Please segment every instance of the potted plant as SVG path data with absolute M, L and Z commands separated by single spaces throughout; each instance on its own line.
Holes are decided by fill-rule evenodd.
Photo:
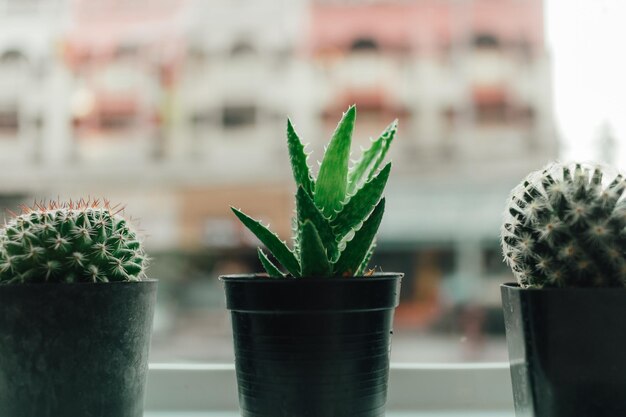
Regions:
M 375 273 L 367 268 L 375 243 L 375 236 L 383 215 L 385 200 L 382 195 L 391 167 L 390 162 L 380 169 L 390 144 L 395 135 L 397 123 L 392 123 L 349 169 L 350 146 L 357 111 L 353 105 L 342 117 L 327 148 L 316 179 L 311 175 L 303 145 L 289 120 L 287 127 L 287 143 L 296 186 L 293 249 L 289 247 L 267 228 L 238 209 L 233 208 L 235 215 L 268 249 L 282 269 L 259 247 L 258 254 L 266 274 L 223 276 L 228 308 L 231 312 L 240 407 L 243 417 L 332 416 L 383 417 L 386 400 L 393 313 L 399 299 L 401 273 Z
M 515 408 L 518 417 L 626 416 L 626 326 L 623 322 L 626 312 L 626 203 L 624 196 L 626 181 L 623 176 L 597 165 L 576 163 L 568 164 L 554 163 L 541 170 L 532 173 L 512 191 L 506 210 L 501 242 L 505 260 L 511 267 L 519 283 L 502 285 L 501 290 L 511 368 Z
M 26 208 L 7 222 L 0 232 L 0 415 L 4 417 L 79 417 L 92 416 L 139 417 L 143 415 L 143 404 L 149 346 L 157 283 L 144 277 L 146 257 L 141 243 L 131 225 L 109 204 L 82 200 L 76 203 L 53 203 Z

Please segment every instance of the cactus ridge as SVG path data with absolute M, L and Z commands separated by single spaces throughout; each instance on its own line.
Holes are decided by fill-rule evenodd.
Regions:
M 543 169 L 532 173 L 512 191 L 505 212 L 505 217 L 501 232 L 501 244 L 505 261 L 510 266 L 521 287 L 617 287 L 626 286 L 626 203 L 624 196 L 626 181 L 619 173 L 610 181 L 606 181 L 608 169 L 597 165 L 552 163 Z
M 147 258 L 141 242 L 132 226 L 122 217 L 117 207 L 113 207 L 107 202 L 81 200 L 77 202 L 64 203 L 54 202 L 48 205 L 38 204 L 34 207 L 22 207 L 22 213 L 9 220 L 0 233 L 0 284 L 11 283 L 63 282 L 93 282 L 138 281 L 144 277 Z

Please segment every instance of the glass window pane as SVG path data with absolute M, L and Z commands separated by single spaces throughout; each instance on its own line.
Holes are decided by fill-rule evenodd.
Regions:
M 20 203 L 61 198 L 104 197 L 123 205 L 141 226 L 152 259 L 149 275 L 161 281 L 151 360 L 233 362 L 230 326 L 219 274 L 260 272 L 256 249 L 259 243 L 232 215 L 231 205 L 264 222 L 291 245 L 294 188 L 285 141 L 286 123 L 289 116 L 313 155 L 308 161 L 314 173 L 342 113 L 352 104 L 358 105 L 352 159 L 395 118 L 400 131 L 389 152 L 394 168 L 386 191 L 387 205 L 370 270 L 404 272 L 400 305 L 396 311 L 392 360 L 411 362 L 505 361 L 507 357 L 498 285 L 515 279 L 502 260 L 499 244 L 501 213 L 510 190 L 525 174 L 557 158 L 595 159 L 619 165 L 624 163 L 626 63 L 621 54 L 626 7 L 616 0 L 561 2 L 554 0 L 261 0 L 257 1 L 103 0 L 94 1 L 0 0 L 0 161 L 12 179 L 0 184 L 0 208 L 16 210 Z

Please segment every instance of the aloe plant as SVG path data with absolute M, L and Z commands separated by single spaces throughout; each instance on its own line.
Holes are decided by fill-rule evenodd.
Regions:
M 24 206 L 21 214 L 13 216 L 0 231 L 0 284 L 11 284 L 45 282 L 90 282 L 137 281 L 142 279 L 147 261 L 143 246 L 134 229 L 115 207 L 111 207 L 108 202 L 90 201 L 81 201 L 64 203 L 52 202 L 48 205 L 39 204 L 32 208 Z
M 327 147 L 316 179 L 312 174 L 307 162 L 308 154 L 290 119 L 287 124 L 287 142 L 293 174 L 297 189 L 295 194 L 296 212 L 294 221 L 293 244 L 292 249 L 266 226 L 235 208 L 231 208 L 240 221 L 265 245 L 278 265 L 259 247 L 258 252 L 261 263 L 270 277 L 310 277 L 361 276 L 366 272 L 370 258 L 375 247 L 375 238 L 384 212 L 385 200 L 382 196 L 391 168 L 391 162 L 382 166 L 387 152 L 397 130 L 397 120 L 391 123 L 360 157 L 350 168 L 350 150 L 356 115 L 356 106 L 351 106 L 341 119 Z

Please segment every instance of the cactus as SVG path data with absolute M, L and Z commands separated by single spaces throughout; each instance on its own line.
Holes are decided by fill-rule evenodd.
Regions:
M 307 162 L 308 155 L 290 120 L 287 124 L 287 142 L 293 174 L 297 189 L 295 196 L 296 214 L 294 219 L 293 248 L 289 248 L 285 242 L 258 221 L 251 218 L 238 209 L 231 207 L 237 217 L 267 248 L 276 260 L 286 271 L 281 270 L 262 249 L 258 248 L 258 254 L 264 268 L 270 277 L 310 277 L 359 276 L 366 273 L 367 265 L 375 245 L 375 237 L 383 215 L 385 199 L 381 197 L 391 169 L 391 162 L 380 168 L 397 129 L 397 120 L 390 124 L 353 165 L 349 167 L 350 148 L 356 116 L 356 106 L 351 106 L 341 119 L 327 147 L 316 179 L 312 175 Z
M 98 201 L 88 201 L 82 200 L 78 202 L 41 204 L 31 208 L 22 206 L 22 213 L 9 220 L 0 233 L 0 284 L 54 282 L 92 282 L 137 281 L 143 278 L 147 259 L 141 243 L 131 225 L 120 215 L 118 210 L 107 202 L 101 205 Z
M 552 163 L 543 169 L 532 173 L 512 191 L 505 213 L 505 218 L 501 232 L 501 244 L 505 260 L 511 268 L 521 287 L 621 287 L 626 285 L 626 201 L 623 197 L 626 186 L 626 179 L 620 174 L 611 175 L 608 169 L 595 165 Z

